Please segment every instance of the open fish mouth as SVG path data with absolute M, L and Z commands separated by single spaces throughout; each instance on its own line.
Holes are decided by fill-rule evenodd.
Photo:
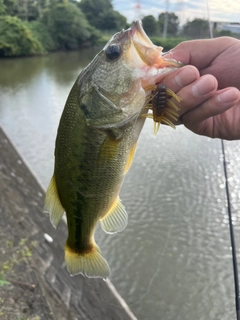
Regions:
M 146 72 L 146 76 L 142 78 L 141 82 L 146 94 L 146 102 L 144 108 L 150 111 L 150 113 L 142 113 L 141 117 L 145 117 L 153 119 L 154 123 L 154 134 L 158 132 L 161 122 L 175 128 L 174 124 L 178 119 L 178 108 L 174 101 L 180 102 L 181 100 L 173 91 L 163 86 L 159 86 L 162 80 L 168 72 L 174 71 L 174 70 L 183 66 L 183 64 L 173 59 L 166 59 L 162 53 L 163 47 L 154 45 L 142 27 L 142 22 L 138 19 L 128 31 L 128 35 L 131 40 L 131 45 L 127 53 L 128 57 L 137 64 L 139 68 L 141 68 L 143 72 Z
M 154 66 L 158 68 L 171 67 L 180 68 L 183 64 L 175 60 L 171 59 L 164 59 L 162 55 L 162 52 L 163 48 L 159 46 L 154 45 L 143 29 L 142 26 L 142 22 L 138 19 L 129 30 L 129 34 L 132 40 L 133 46 L 135 48 L 136 52 L 144 63 L 149 66 Z

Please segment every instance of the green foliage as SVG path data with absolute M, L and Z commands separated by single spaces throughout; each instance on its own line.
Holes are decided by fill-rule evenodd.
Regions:
M 55 40 L 52 38 L 50 33 L 48 30 L 48 29 L 45 24 L 44 24 L 39 21 L 34 21 L 30 22 L 26 22 L 25 24 L 28 29 L 31 30 L 32 35 L 41 43 L 45 51 L 55 51 L 57 46 Z
M 90 34 L 90 36 L 84 43 L 84 47 L 92 47 L 96 45 L 100 45 L 99 44 L 101 41 L 101 34 L 98 30 L 91 26 L 88 26 L 87 29 Z
M 5 13 L 6 15 L 17 16 L 18 11 L 17 0 L 3 0 L 3 3 L 6 9 L 5 8 Z
M 110 0 L 82 0 L 79 4 L 79 6 L 86 17 L 90 24 L 91 25 L 101 30 L 111 30 L 114 32 L 118 31 L 126 27 L 127 23 L 127 21 L 125 17 L 121 15 L 118 11 L 113 10 L 113 8 L 112 4 Z
M 176 16 L 174 12 L 168 12 L 168 16 L 167 33 L 169 35 L 174 36 L 177 34 L 179 25 L 179 20 L 178 16 Z M 163 33 L 164 28 L 164 24 L 165 16 L 166 12 L 159 14 L 158 21 L 160 32 Z
M 15 17 L 7 16 L 2 16 L 0 19 L 0 28 L 1 32 L 0 37 L 0 56 L 18 56 L 39 54 L 45 52 L 40 42 L 34 37 L 29 29 L 25 25 L 21 20 Z
M 4 279 L 1 279 L 1 276 L 0 278 L 0 287 L 2 287 L 6 285 L 9 285 L 12 284 Z
M 51 51 L 62 50 L 72 50 L 106 43 L 105 38 L 109 38 L 116 32 L 129 27 L 125 17 L 113 9 L 112 0 L 5 0 L 0 0 L 0 57 L 5 56 L 15 56 L 39 54 Z M 209 28 L 207 20 L 197 19 L 188 22 L 184 25 L 182 35 L 191 38 L 200 38 L 209 37 Z M 157 21 L 152 15 L 145 16 L 142 20 L 144 29 L 149 36 L 158 36 L 162 35 L 164 26 L 165 12 L 159 14 Z M 168 12 L 168 23 L 167 34 L 170 36 L 176 36 L 179 25 L 179 17 L 173 12 Z M 154 38 L 153 42 L 164 47 L 165 50 L 169 50 L 181 41 L 181 39 L 164 39 Z M 233 35 L 227 31 L 218 32 L 214 30 L 214 36 Z
M 7 274 L 13 273 L 14 267 L 19 264 L 23 262 L 28 262 L 30 258 L 32 255 L 32 247 L 34 246 L 34 242 L 29 245 L 27 242 L 27 239 L 21 239 L 17 246 L 18 247 L 13 248 L 8 246 L 8 243 L 6 243 L 6 247 L 7 246 L 9 251 L 8 260 L 5 261 L 0 263 L 0 279 L 2 282 L 2 284 L 8 284 L 3 282 L 7 281 L 5 279 Z
M 0 0 L 0 16 L 3 15 L 7 14 L 6 13 L 6 9 L 7 9 L 6 5 L 5 5 L 3 0 Z
M 51 37 L 55 40 L 56 44 L 56 49 L 63 50 L 70 50 L 77 49 L 82 47 L 86 41 L 89 41 L 97 38 L 97 34 L 90 25 L 89 25 L 82 12 L 77 6 L 71 3 L 66 3 L 64 4 L 57 4 L 54 8 L 45 10 L 43 14 L 42 22 L 46 25 L 50 33 Z
M 158 31 L 158 25 L 156 19 L 151 15 L 147 15 L 149 16 L 145 16 L 142 20 L 143 27 L 145 31 L 148 35 L 149 36 L 157 35 Z
M 184 36 L 190 37 L 193 38 L 205 38 L 209 37 L 210 33 L 209 32 L 209 24 L 207 20 L 201 19 L 195 19 L 191 21 L 188 21 L 183 27 L 183 32 Z
M 15 16 L 21 19 L 21 20 L 28 21 L 36 20 L 38 18 L 39 14 L 39 10 L 40 0 L 39 1 L 31 0 L 20 0 L 22 1 L 16 0 L 0 0 L 3 1 L 7 9 L 6 12 L 7 15 Z
M 118 12 L 111 9 L 109 9 L 109 10 L 101 14 L 99 18 L 99 29 L 104 30 L 108 30 L 108 31 L 112 30 L 113 32 L 116 31 L 120 31 L 120 30 L 125 28 L 126 26 L 126 18 L 124 17 Z
M 113 9 L 112 5 L 110 0 L 82 0 L 79 2 L 79 6 L 84 14 L 91 25 L 97 27 L 98 29 L 101 24 L 101 15 L 102 15 L 108 11 Z
M 185 38 L 167 38 L 165 39 L 157 37 L 151 37 L 151 41 L 156 45 L 158 46 L 162 46 L 165 52 L 172 49 L 173 48 L 181 42 L 188 40 Z
M 220 31 L 214 30 L 214 37 L 218 37 L 227 36 L 232 37 L 233 35 L 233 33 L 229 30 L 222 30 Z
M 129 25 L 128 25 L 126 17 L 125 17 L 119 13 L 120 12 L 113 10 L 114 14 L 116 26 L 117 31 L 121 31 L 120 30 L 129 28 Z

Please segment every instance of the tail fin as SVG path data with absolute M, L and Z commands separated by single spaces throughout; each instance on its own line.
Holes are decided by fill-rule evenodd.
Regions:
M 104 259 L 98 246 L 96 244 L 90 252 L 82 254 L 75 252 L 66 244 L 65 249 L 65 259 L 67 267 L 69 272 L 72 276 L 80 273 L 84 275 L 84 276 L 98 278 L 96 277 L 103 278 L 107 278 L 110 274 L 110 270 L 107 261 Z

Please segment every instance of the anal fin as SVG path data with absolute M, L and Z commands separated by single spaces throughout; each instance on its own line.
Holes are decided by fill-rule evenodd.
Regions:
M 46 195 L 44 206 L 44 211 L 49 212 L 50 216 L 50 220 L 53 225 L 56 229 L 65 211 L 61 203 L 59 198 L 57 189 L 55 177 L 54 174 L 50 182 L 47 190 Z
M 125 229 L 127 225 L 128 221 L 128 216 L 124 206 L 123 206 L 119 197 L 117 197 L 110 209 L 107 213 L 100 221 L 102 229 L 107 233 L 112 233 L 119 232 Z

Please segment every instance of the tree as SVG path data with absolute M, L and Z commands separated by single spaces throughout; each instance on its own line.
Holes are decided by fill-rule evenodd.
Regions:
M 170 36 L 174 36 L 177 34 L 179 25 L 179 19 L 177 15 L 176 16 L 174 12 L 168 12 L 168 19 L 167 30 L 167 34 L 172 35 Z M 164 24 L 165 16 L 166 12 L 162 12 L 164 13 L 159 14 L 158 19 L 159 28 L 161 33 L 163 33 L 164 28 Z
M 196 38 L 204 38 L 209 37 L 209 24 L 207 20 L 197 18 L 191 21 L 188 21 L 183 27 L 183 31 L 184 35 L 189 37 Z
M 110 10 L 114 10 L 112 4 L 110 0 L 83 0 L 79 2 L 79 6 L 82 11 L 91 25 L 97 27 L 98 29 L 100 24 L 101 26 L 101 16 Z
M 3 0 L 0 0 L 0 16 L 3 15 L 7 14 L 6 13 L 6 5 L 5 5 Z
M 113 31 L 120 30 L 126 27 L 127 21 L 125 17 L 123 16 L 117 11 L 110 9 L 107 11 L 102 13 L 99 17 L 98 25 L 99 29 L 104 30 Z
M 42 22 L 46 24 L 50 33 L 52 37 L 56 42 L 57 46 L 57 49 L 64 50 L 70 50 L 77 49 L 83 46 L 86 41 L 90 40 L 93 35 L 94 30 L 89 24 L 81 10 L 74 4 L 70 3 L 63 4 L 59 4 L 52 8 L 44 11 L 43 16 Z
M 21 19 L 21 20 L 28 21 L 37 20 L 39 16 L 39 8 L 42 4 L 43 0 L 5 0 L 0 0 L 0 13 L 1 11 L 1 1 L 3 1 L 4 4 L 6 8 L 6 15 L 15 16 Z
M 31 30 L 32 35 L 41 43 L 44 48 L 46 52 L 51 51 L 53 51 L 57 49 L 57 45 L 55 41 L 51 36 L 46 25 L 37 20 L 37 21 L 26 22 L 25 24 L 28 29 Z
M 222 30 L 220 31 L 214 30 L 214 37 L 222 37 L 224 36 L 233 37 L 233 33 L 229 30 Z
M 16 0 L 3 0 L 3 2 L 6 8 L 6 15 L 15 16 L 17 16 L 18 12 L 18 1 Z
M 31 55 L 36 54 L 43 53 L 44 50 L 40 42 L 33 36 L 31 32 L 24 24 L 21 20 L 16 17 L 6 16 L 2 16 L 4 17 L 0 17 L 0 31 L 1 29 L 0 38 L 0 56 L 16 56 Z
M 116 29 L 120 31 L 122 29 L 128 28 L 127 19 L 126 17 L 122 15 L 117 11 L 114 10 L 113 12 L 114 12 L 116 27 Z
M 112 5 L 111 0 L 82 0 L 78 5 L 86 17 L 92 27 L 93 26 L 101 30 L 116 31 L 120 30 L 126 27 L 127 23 L 126 18 L 117 11 L 113 10 L 113 6 Z
M 142 20 L 143 27 L 146 33 L 150 36 L 156 35 L 158 32 L 158 25 L 156 19 L 151 15 L 147 15 L 149 16 L 145 16 Z

